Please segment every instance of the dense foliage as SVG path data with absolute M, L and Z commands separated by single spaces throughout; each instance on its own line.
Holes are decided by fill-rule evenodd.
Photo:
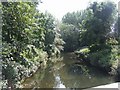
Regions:
M 81 26 L 82 22 L 86 17 L 86 11 L 76 11 L 78 12 L 69 13 L 69 12 L 65 15 L 63 16 L 61 26 L 60 24 L 61 33 L 62 37 L 65 42 L 64 48 L 65 49 L 63 50 L 68 52 L 69 51 L 73 51 L 79 48 L 80 46 L 79 38 L 80 40 L 79 36 L 80 37 L 81 30 Z
M 78 57 L 82 62 L 86 62 L 96 67 L 102 68 L 111 74 L 117 74 L 117 70 L 120 74 L 120 65 L 118 65 L 120 60 L 120 49 L 119 51 L 120 43 L 120 30 L 119 26 L 120 22 L 120 17 L 116 17 L 117 13 L 116 6 L 114 3 L 110 2 L 104 2 L 96 3 L 98 2 L 91 3 L 88 7 L 88 8 L 83 11 L 79 11 L 71 13 L 67 13 L 62 19 L 62 22 L 60 23 L 57 21 L 55 19 L 51 14 L 47 12 L 44 14 L 39 12 L 36 8 L 38 4 L 37 2 L 1 2 L 0 7 L 1 9 L 2 7 L 2 21 L 3 19 L 2 26 L 2 61 L 3 86 L 9 88 L 7 87 L 11 87 L 11 89 L 13 89 L 19 85 L 25 77 L 28 77 L 32 75 L 39 67 L 41 68 L 45 68 L 47 64 L 47 62 L 53 60 L 50 58 L 55 57 L 59 57 L 60 53 L 60 51 L 64 49 L 64 51 L 68 52 L 75 51 L 75 52 L 78 56 Z
M 63 23 L 70 24 L 74 25 L 76 28 L 80 28 L 80 25 L 82 22 L 86 17 L 86 11 L 79 11 L 70 13 L 69 12 L 65 15 L 63 16 L 62 21 Z
M 81 46 L 85 46 L 89 48 L 90 52 L 87 53 L 87 57 L 85 54 L 85 56 L 90 63 L 91 64 L 94 66 L 104 68 L 109 72 L 116 73 L 111 71 L 115 71 L 118 67 L 118 63 L 119 59 L 118 54 L 118 42 L 116 38 L 115 37 L 116 34 L 113 33 L 115 33 L 115 29 L 113 28 L 115 23 L 116 23 L 116 5 L 111 2 L 103 2 L 99 3 L 95 2 L 89 6 L 86 10 L 87 17 L 82 22 L 82 34 L 80 34 L 80 40 Z
M 67 24 L 69 25 L 65 24 L 61 24 L 60 27 L 61 31 L 60 31 L 62 38 L 65 42 L 64 47 L 64 51 L 68 52 L 69 51 L 70 52 L 76 50 L 79 46 L 79 36 L 80 30 L 75 27 L 74 25 L 70 24 L 71 25 Z
M 3 81 L 4 85 L 7 85 L 4 87 L 11 87 L 12 89 L 18 85 L 19 81 L 23 80 L 26 77 L 28 77 L 32 75 L 32 73 L 36 71 L 38 67 L 41 67 L 42 68 L 46 66 L 46 63 L 48 59 L 48 56 L 50 59 L 51 54 L 54 55 L 58 55 L 62 49 L 62 46 L 63 42 L 60 36 L 58 31 L 55 28 L 56 26 L 54 22 L 55 22 L 52 15 L 48 14 L 44 14 L 39 12 L 36 8 L 38 3 L 34 2 L 2 2 L 1 5 L 3 14 L 2 12 L 2 16 L 3 21 L 2 32 L 2 56 L 3 62 L 2 60 L 3 66 L 2 64 L 3 70 Z
M 112 71 L 117 71 L 119 59 L 119 54 L 118 50 L 119 46 L 119 37 L 118 39 L 119 33 L 119 20 L 117 18 L 117 14 L 116 5 L 112 2 L 93 2 L 83 11 L 74 12 L 72 13 L 68 13 L 62 18 L 61 33 L 63 39 L 66 43 L 64 48 L 65 48 L 66 51 L 73 50 L 78 56 L 80 60 L 87 62 L 94 66 L 98 67 L 103 68 L 108 72 L 112 73 L 110 74 L 114 74 L 117 73 Z M 78 51 L 75 51 L 76 50 Z

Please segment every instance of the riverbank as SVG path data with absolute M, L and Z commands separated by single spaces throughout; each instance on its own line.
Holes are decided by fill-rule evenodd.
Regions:
M 86 65 L 91 65 L 91 66 L 102 70 L 110 75 L 116 76 L 119 75 L 120 71 L 119 66 L 120 68 L 119 62 L 120 58 L 119 60 L 119 55 L 117 51 L 117 48 L 113 48 L 112 46 L 112 48 L 108 48 L 97 50 L 92 51 L 91 48 L 92 47 L 84 47 L 76 51 L 75 52 L 77 60 L 78 58 L 80 62 L 86 63 Z M 116 46 L 114 45 L 114 47 L 118 47 Z

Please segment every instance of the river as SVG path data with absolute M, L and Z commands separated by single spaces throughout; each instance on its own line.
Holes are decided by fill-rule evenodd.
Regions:
M 75 59 L 73 54 L 71 53 L 64 53 L 62 54 L 63 60 L 58 62 L 57 62 L 53 64 L 52 63 L 44 70 L 39 69 L 32 77 L 28 78 L 24 81 L 22 85 L 23 85 L 24 88 L 88 88 L 101 85 L 108 84 L 115 82 L 114 77 L 110 76 L 102 71 L 98 70 L 95 68 L 80 64 L 74 64 L 79 61 Z

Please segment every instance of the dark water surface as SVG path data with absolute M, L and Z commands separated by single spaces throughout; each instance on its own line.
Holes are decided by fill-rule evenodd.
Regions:
M 103 71 L 98 70 L 92 67 L 89 67 L 85 65 L 79 64 L 74 64 L 79 61 L 75 59 L 73 54 L 71 53 L 64 53 L 63 55 L 62 53 L 63 60 L 55 63 L 56 64 L 52 64 L 45 70 L 39 70 L 31 77 L 26 79 L 24 83 L 22 84 L 24 88 L 86 88 L 100 85 L 109 84 L 115 82 L 114 78 L 110 76 L 106 75 L 108 74 L 103 73 Z

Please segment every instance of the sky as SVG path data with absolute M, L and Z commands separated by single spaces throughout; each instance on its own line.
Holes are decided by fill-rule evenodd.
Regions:
M 107 1 L 105 0 L 40 0 L 43 2 L 39 4 L 38 7 L 39 11 L 44 13 L 46 11 L 52 14 L 56 19 L 61 20 L 64 15 L 68 12 L 79 11 L 84 9 L 88 6 L 89 2 L 98 1 L 96 2 L 100 1 L 98 2 L 103 1 Z M 119 0 L 110 0 L 113 1 L 117 4 Z

